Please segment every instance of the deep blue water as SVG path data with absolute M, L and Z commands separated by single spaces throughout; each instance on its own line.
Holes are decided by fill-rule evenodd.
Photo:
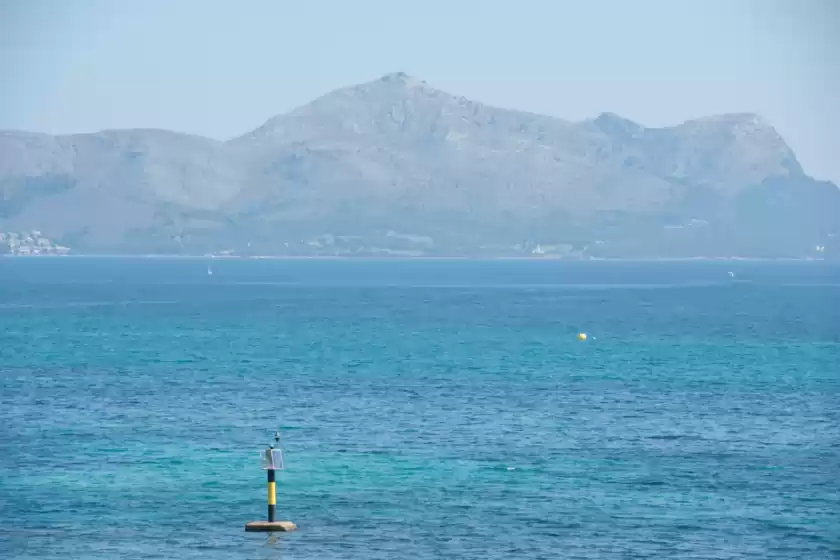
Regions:
M 822 263 L 570 263 L 533 261 L 211 261 L 199 259 L 0 258 L 0 558 L 142 559 L 607 558 L 837 558 L 840 554 L 840 268 Z M 288 469 L 278 475 L 278 517 L 298 523 L 298 533 L 270 536 L 243 532 L 244 523 L 265 516 L 265 488 L 257 454 L 280 425 Z

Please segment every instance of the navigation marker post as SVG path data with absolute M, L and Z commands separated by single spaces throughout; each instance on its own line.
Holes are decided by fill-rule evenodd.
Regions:
M 276 470 L 284 470 L 283 455 L 279 445 L 280 434 L 278 430 L 274 435 L 275 443 L 261 452 L 261 456 L 263 468 L 267 473 L 267 521 L 248 522 L 245 527 L 246 532 L 287 532 L 296 530 L 296 525 L 289 521 L 275 521 L 276 507 Z

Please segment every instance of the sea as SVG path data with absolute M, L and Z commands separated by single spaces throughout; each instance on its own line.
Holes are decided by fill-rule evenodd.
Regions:
M 161 258 L 0 258 L 0 559 L 360 559 L 840 559 L 840 265 L 821 262 L 614 262 L 422 260 L 264 260 Z M 286 465 L 277 475 L 277 518 L 298 524 L 293 533 L 245 533 L 245 523 L 266 518 L 266 475 L 259 458 L 278 430 Z

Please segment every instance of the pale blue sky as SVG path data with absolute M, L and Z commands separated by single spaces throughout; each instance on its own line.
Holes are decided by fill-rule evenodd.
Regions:
M 224 139 L 246 132 L 278 113 L 285 112 L 335 88 L 374 79 L 387 72 L 404 71 L 448 91 L 491 104 L 579 120 L 609 110 L 651 126 L 675 124 L 694 117 L 723 112 L 759 112 L 790 142 L 808 173 L 840 183 L 840 0 L 623 0 L 535 1 L 263 0 L 0 0 L 0 128 L 62 133 L 94 131 L 107 128 L 166 128 Z

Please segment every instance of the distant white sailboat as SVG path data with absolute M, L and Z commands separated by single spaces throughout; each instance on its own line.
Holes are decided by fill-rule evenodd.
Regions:
M 213 272 L 211 268 L 209 266 L 207 269 L 207 275 L 210 276 L 214 273 Z
M 735 273 L 731 271 L 727 273 L 729 274 L 729 276 L 733 278 L 735 277 Z

